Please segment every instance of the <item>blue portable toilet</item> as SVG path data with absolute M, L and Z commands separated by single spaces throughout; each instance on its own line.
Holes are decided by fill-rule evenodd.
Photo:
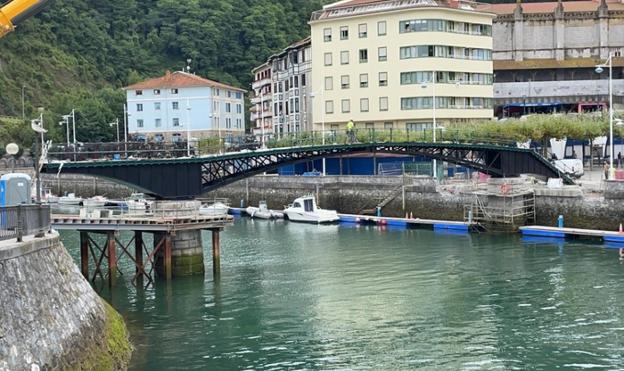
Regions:
M 29 175 L 21 173 L 12 173 L 10 174 L 6 174 L 0 177 L 0 206 L 4 207 L 11 206 L 15 206 L 21 204 L 31 204 L 31 179 Z

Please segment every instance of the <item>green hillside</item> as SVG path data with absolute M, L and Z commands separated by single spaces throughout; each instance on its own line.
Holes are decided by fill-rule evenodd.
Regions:
M 22 116 L 21 92 L 24 85 L 26 119 L 38 116 L 37 107 L 45 107 L 45 122 L 55 142 L 64 141 L 64 129 L 59 126 L 60 116 L 76 108 L 78 123 L 77 137 L 81 141 L 106 141 L 115 138 L 114 131 L 106 123 L 122 117 L 124 97 L 121 87 L 147 77 L 163 74 L 167 70 L 179 70 L 184 66 L 187 58 L 192 58 L 193 71 L 203 76 L 245 88 L 249 87 L 251 79 L 250 69 L 261 63 L 272 53 L 309 34 L 308 22 L 311 11 L 321 8 L 322 0 L 113 0 L 57 0 L 36 17 L 26 22 L 14 32 L 0 40 L 0 146 L 13 135 L 17 141 L 27 140 L 30 135 L 20 132 L 23 127 L 18 124 L 4 120 L 2 116 Z

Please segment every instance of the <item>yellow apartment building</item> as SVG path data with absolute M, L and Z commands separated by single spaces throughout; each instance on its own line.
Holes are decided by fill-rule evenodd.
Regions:
M 433 106 L 434 96 L 436 103 L 435 115 L 438 125 L 451 121 L 489 119 L 493 118 L 493 99 L 492 24 L 495 14 L 476 10 L 476 3 L 457 1 L 408 0 L 346 0 L 328 5 L 313 14 L 311 20 L 312 56 L 313 121 L 315 130 L 330 130 L 343 129 L 351 118 L 359 128 L 423 130 L 432 126 L 434 111 Z

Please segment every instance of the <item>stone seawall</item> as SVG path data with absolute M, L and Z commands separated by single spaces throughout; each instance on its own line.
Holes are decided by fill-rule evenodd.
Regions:
M 131 352 L 127 330 L 121 317 L 97 295 L 81 274 L 60 241 L 58 234 L 52 233 L 43 238 L 25 238 L 23 243 L 4 241 L 0 243 L 0 370 L 37 370 L 41 369 L 102 370 L 117 370 L 127 368 Z

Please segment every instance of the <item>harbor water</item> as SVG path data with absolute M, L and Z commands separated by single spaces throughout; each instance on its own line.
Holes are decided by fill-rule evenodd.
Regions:
M 175 279 L 169 284 L 161 282 L 147 289 L 137 289 L 129 282 L 134 270 L 126 257 L 119 263 L 124 274 L 111 291 L 101 287 L 101 294 L 125 317 L 135 348 L 131 370 L 234 370 L 347 369 L 360 370 L 463 369 L 540 369 L 569 368 L 620 369 L 624 368 L 624 265 L 615 251 L 598 244 L 578 242 L 524 241 L 517 235 L 475 234 L 448 234 L 425 230 L 386 229 L 348 225 L 321 226 L 275 221 L 239 219 L 222 234 L 221 275 L 216 281 L 212 276 L 209 234 L 204 235 L 206 277 Z M 70 232 L 61 234 L 74 259 L 78 259 L 78 233 Z

